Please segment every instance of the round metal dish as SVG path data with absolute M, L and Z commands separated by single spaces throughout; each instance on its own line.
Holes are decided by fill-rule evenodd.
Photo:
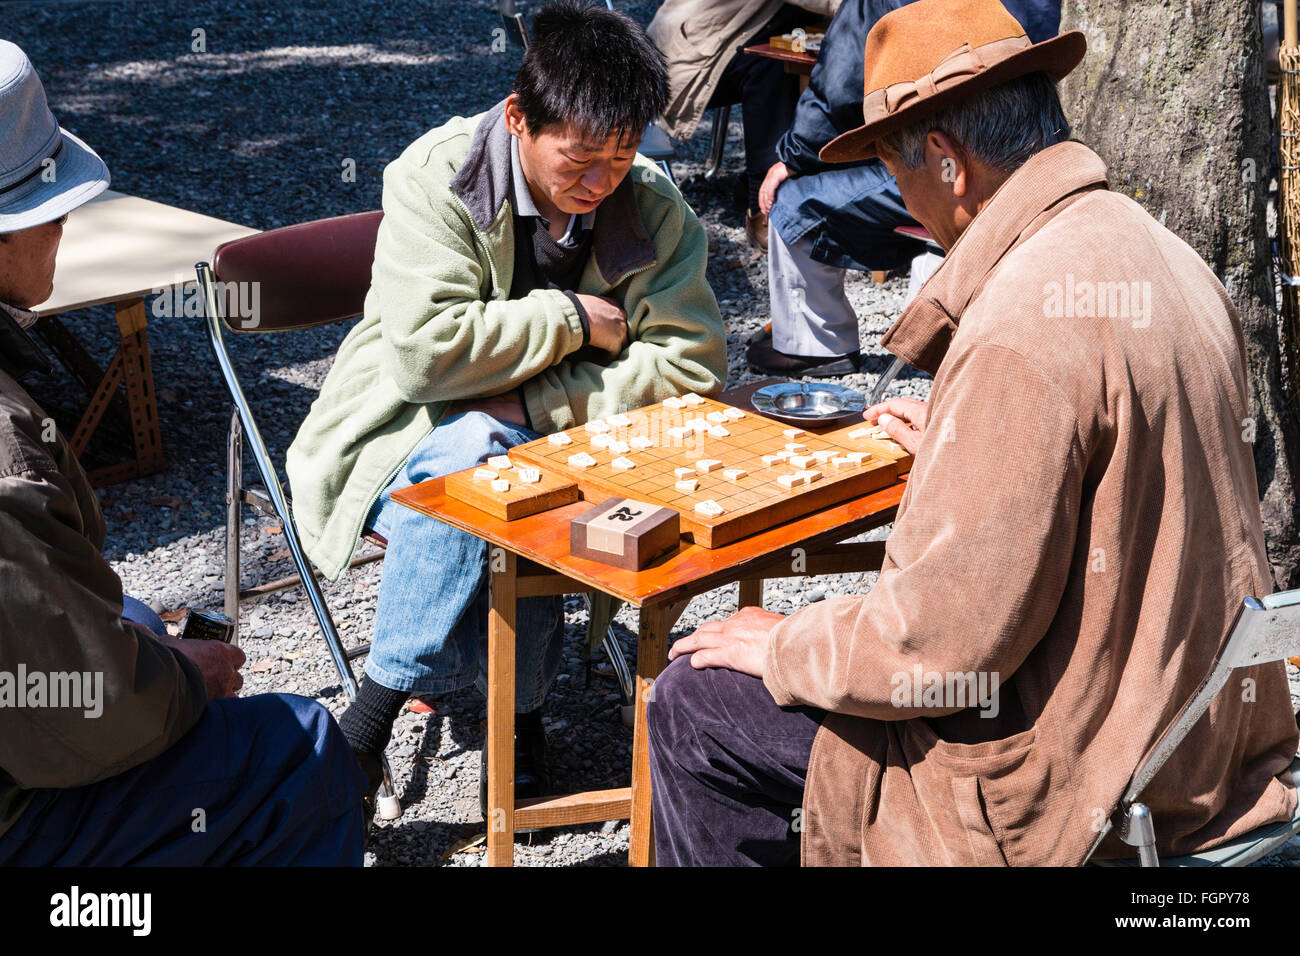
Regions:
M 833 383 L 786 382 L 763 387 L 753 393 L 750 404 L 761 414 L 790 424 L 825 424 L 861 415 L 866 406 L 864 394 L 853 389 Z

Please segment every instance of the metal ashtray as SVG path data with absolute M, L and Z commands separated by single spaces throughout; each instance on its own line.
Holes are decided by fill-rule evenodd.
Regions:
M 862 413 L 866 407 L 864 395 L 859 391 L 833 383 L 809 383 L 787 382 L 762 387 L 753 393 L 751 402 L 755 410 L 770 417 L 807 423 L 828 422 Z

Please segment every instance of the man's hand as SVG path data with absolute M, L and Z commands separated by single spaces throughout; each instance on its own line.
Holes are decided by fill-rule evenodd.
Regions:
M 908 398 L 894 398 L 867 408 L 864 413 L 865 419 L 884 428 L 894 440 L 904 447 L 908 453 L 915 455 L 920 447 L 925 432 L 928 414 L 928 406 L 926 402 Z
M 621 354 L 627 343 L 628 336 L 627 317 L 625 312 L 616 302 L 604 297 L 585 294 L 575 294 L 587 314 L 590 334 L 589 344 L 614 356 Z
M 499 395 L 485 398 L 461 400 L 453 403 L 448 411 L 448 417 L 465 412 L 478 411 L 489 415 L 498 421 L 523 427 L 530 427 L 519 389 L 515 389 Z
M 725 620 L 706 623 L 691 634 L 675 642 L 669 652 L 670 661 L 686 653 L 691 655 L 691 665 L 697 669 L 709 667 L 724 667 L 759 678 L 763 677 L 770 631 L 786 617 L 755 607 L 747 607 Z
M 185 640 L 168 636 L 155 635 L 140 626 L 140 629 L 161 643 L 182 653 L 198 666 L 203 676 L 208 699 L 235 697 L 245 682 L 239 672 L 245 660 L 245 655 L 239 648 L 219 641 L 197 639 Z
M 768 170 L 760 187 L 759 194 L 759 205 L 761 212 L 765 215 L 770 215 L 771 209 L 775 202 L 778 189 L 791 175 L 787 166 L 782 162 L 778 161 Z

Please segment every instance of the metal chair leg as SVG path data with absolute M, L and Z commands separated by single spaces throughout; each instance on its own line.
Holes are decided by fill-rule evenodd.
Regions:
M 587 647 L 588 659 L 588 679 L 591 671 L 590 655 L 593 651 L 598 635 L 601 646 L 609 660 L 622 694 L 620 716 L 625 725 L 632 726 L 635 709 L 635 687 L 632 672 L 624 656 L 612 627 L 612 620 L 622 603 L 607 595 L 599 593 L 592 595 L 585 592 L 582 596 L 589 615 Z
M 241 578 L 240 555 L 240 532 L 242 520 L 242 454 L 243 450 L 242 431 L 238 409 L 233 407 L 228 434 L 226 503 L 227 507 L 224 589 L 224 612 L 235 624 L 235 631 L 231 643 L 237 645 L 239 640 L 239 595 Z
M 1133 803 L 1123 815 L 1124 826 L 1120 833 L 1120 837 L 1123 842 L 1138 849 L 1140 865 L 1144 867 L 1159 867 L 1159 860 L 1155 845 L 1154 826 L 1152 816 L 1148 808 L 1143 803 Z
M 712 180 L 720 170 L 725 150 L 731 107 L 726 105 L 714 108 L 711 112 L 713 126 L 708 157 L 703 174 L 706 180 Z
M 888 369 L 881 375 L 869 396 L 868 404 L 873 405 L 880 402 L 889 386 L 895 378 L 907 364 L 903 359 L 895 357 L 891 363 Z
M 275 467 L 255 421 L 221 334 L 221 312 L 216 283 L 210 265 L 200 262 L 195 268 L 204 294 L 209 343 L 235 407 L 235 412 L 271 502 L 282 523 L 286 543 L 323 634 L 333 662 L 349 701 L 355 700 L 358 686 L 351 669 L 350 662 L 319 584 L 305 553 Z M 391 813 L 400 811 L 389 769 L 385 760 L 385 781 L 380 794 L 385 819 L 392 819 Z M 236 525 L 233 546 L 238 549 L 238 529 Z M 236 614 L 238 610 L 238 582 L 235 586 Z M 228 540 L 227 553 L 229 558 L 231 544 Z

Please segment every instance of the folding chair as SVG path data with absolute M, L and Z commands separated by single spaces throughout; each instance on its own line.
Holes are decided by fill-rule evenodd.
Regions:
M 216 250 L 212 265 L 202 261 L 195 266 L 205 306 L 209 343 L 234 406 L 228 434 L 225 613 L 238 623 L 240 602 L 299 584 L 305 589 L 349 701 L 355 699 L 358 687 L 349 662 L 367 653 L 369 645 L 348 649 L 343 646 L 314 570 L 305 555 L 286 494 L 235 371 L 223 337 L 223 328 L 233 333 L 289 332 L 334 323 L 360 315 L 369 285 L 377 232 L 383 213 L 374 211 L 289 226 L 225 243 Z M 280 521 L 297 574 L 248 589 L 240 589 L 240 529 L 244 505 Z M 401 812 L 386 757 L 377 810 L 382 819 L 397 819 Z M 244 487 L 242 476 L 243 451 L 246 440 L 263 483 L 262 489 Z M 231 304 L 258 301 L 258 314 L 241 318 Z M 352 566 L 383 558 L 383 551 L 353 559 Z M 382 549 L 387 543 L 373 533 L 367 538 Z M 239 293 L 254 288 L 259 291 L 257 300 Z
M 1113 827 L 1125 844 L 1138 848 L 1138 859 L 1097 861 L 1095 865 L 1165 867 L 1245 866 L 1266 855 L 1300 833 L 1300 805 L 1289 820 L 1267 824 L 1215 848 L 1185 856 L 1159 859 L 1155 847 L 1155 826 L 1150 809 L 1140 802 L 1141 794 L 1225 686 L 1233 669 L 1281 660 L 1300 652 L 1300 589 L 1268 595 L 1262 599 L 1246 597 L 1226 643 L 1209 674 L 1133 774 L 1125 792 L 1089 852 L 1089 859 Z M 1295 785 L 1300 788 L 1300 756 L 1286 770 Z

